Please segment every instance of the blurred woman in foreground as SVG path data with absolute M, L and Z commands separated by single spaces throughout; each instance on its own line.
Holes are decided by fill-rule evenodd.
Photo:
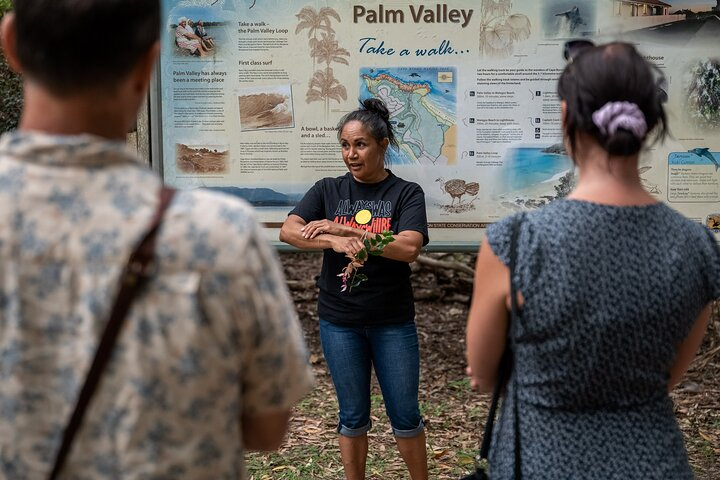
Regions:
M 493 479 L 513 478 L 515 431 L 519 434 L 522 472 L 526 478 L 693 478 L 668 391 L 680 380 L 700 344 L 708 320 L 711 301 L 719 296 L 720 257 L 714 237 L 704 226 L 687 219 L 643 190 L 638 171 L 638 156 L 651 131 L 664 138 L 666 131 L 663 97 L 654 70 L 630 44 L 616 43 L 598 46 L 584 42 L 569 45 L 566 57 L 569 61 L 558 83 L 566 148 L 579 173 L 577 185 L 569 197 L 522 216 L 512 216 L 490 227 L 478 256 L 474 292 L 467 328 L 467 355 L 472 383 L 484 392 L 493 388 L 500 359 L 507 342 L 514 348 L 514 365 L 490 454 Z M 510 236 L 518 221 L 517 261 L 513 276 L 521 309 L 519 319 L 508 327 Z M 519 422 L 517 429 L 513 426 L 516 397 Z

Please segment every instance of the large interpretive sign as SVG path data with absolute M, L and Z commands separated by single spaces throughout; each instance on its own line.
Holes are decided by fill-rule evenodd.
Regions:
M 401 146 L 388 157 L 394 174 L 422 185 L 426 195 L 432 240 L 435 245 L 475 245 L 481 239 L 483 227 L 512 212 L 535 209 L 567 194 L 573 183 L 573 166 L 563 147 L 556 82 L 564 66 L 561 49 L 567 39 L 585 38 L 601 43 L 616 40 L 632 42 L 664 73 L 671 137 L 642 153 L 640 175 L 649 192 L 695 220 L 720 230 L 720 12 L 712 13 L 715 1 L 670 2 L 648 1 L 485 0 L 433 2 L 406 1 L 210 0 L 165 0 L 156 120 L 164 179 L 171 184 L 183 188 L 213 187 L 250 200 L 269 229 L 277 228 L 304 192 L 319 178 L 345 174 L 335 129 L 340 116 L 358 107 L 358 100 L 372 95 L 387 102 Z

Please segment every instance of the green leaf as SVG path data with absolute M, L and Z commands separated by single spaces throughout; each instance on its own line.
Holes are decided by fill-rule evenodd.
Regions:
M 366 235 L 362 240 L 365 247 L 356 254 L 353 261 L 365 262 L 369 257 L 370 255 L 377 256 L 382 255 L 384 247 L 395 240 L 392 231 L 385 231 L 380 234 L 375 234 L 374 237 Z M 348 284 L 348 290 L 350 291 L 355 287 L 359 286 L 362 282 L 368 280 L 367 276 L 363 274 L 357 273 L 357 269 L 354 267 L 351 268 L 352 262 L 346 269 L 349 268 L 354 271 L 353 275 Z
M 12 10 L 12 1 L 10 0 L 0 0 L 0 17 L 1 17 L 7 12 L 11 10 Z
M 356 274 L 353 278 L 348 290 L 352 290 L 352 288 L 359 286 L 362 282 L 367 280 L 368 279 L 366 275 L 362 274 Z

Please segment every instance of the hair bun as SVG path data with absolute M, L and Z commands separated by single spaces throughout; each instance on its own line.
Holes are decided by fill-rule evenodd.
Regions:
M 387 122 L 390 118 L 389 111 L 383 101 L 379 99 L 375 98 L 369 98 L 362 101 L 362 104 L 364 109 L 379 115 Z

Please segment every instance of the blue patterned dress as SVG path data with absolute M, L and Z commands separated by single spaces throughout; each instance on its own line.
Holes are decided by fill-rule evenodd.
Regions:
M 664 204 L 620 207 L 575 200 L 561 200 L 525 216 L 518 239 L 518 261 L 514 279 L 525 300 L 521 321 L 511 326 L 516 345 L 516 363 L 513 373 L 517 380 L 523 478 L 585 479 L 689 479 L 693 476 L 667 390 L 670 368 L 675 358 L 675 348 L 688 334 L 703 307 L 720 295 L 720 256 L 715 240 L 704 226 L 688 220 Z M 513 478 L 513 406 L 514 378 L 510 382 L 491 450 L 492 479 Z M 506 265 L 509 261 L 510 234 L 514 216 L 489 227 L 486 237 L 493 251 Z
M 238 199 L 206 191 L 179 191 L 166 214 L 158 239 L 158 273 L 133 306 L 66 465 L 64 479 L 245 479 L 240 417 L 288 410 L 311 386 L 311 376 L 301 332 L 275 253 L 266 243 L 250 206 Z M 130 252 L 148 226 L 159 199 L 160 179 L 136 161 L 121 142 L 110 142 L 89 136 L 68 137 L 13 133 L 0 138 L 0 478 L 14 480 L 46 478 L 108 314 L 118 278 Z

